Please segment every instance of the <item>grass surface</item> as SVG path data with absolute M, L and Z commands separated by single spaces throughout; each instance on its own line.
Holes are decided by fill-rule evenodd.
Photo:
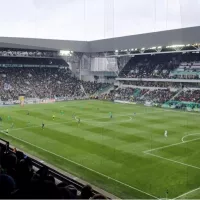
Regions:
M 125 105 L 99 101 L 72 101 L 52 104 L 27 105 L 23 108 L 16 106 L 0 108 L 0 115 L 3 119 L 1 130 L 9 129 L 9 134 L 0 133 L 0 137 L 10 141 L 11 144 L 57 167 L 70 173 L 122 198 L 166 198 L 166 191 L 168 191 L 168 198 L 200 198 L 200 190 L 193 190 L 200 187 L 200 115 L 193 113 L 174 111 L 135 105 Z M 82 120 L 79 126 L 73 115 Z M 168 137 L 164 138 L 164 130 L 168 130 Z M 113 119 L 109 119 L 109 112 L 113 112 Z M 42 130 L 41 125 L 43 121 L 46 129 Z M 55 120 L 52 119 L 52 115 L 56 115 Z M 14 127 L 10 128 L 12 123 L 14 123 Z M 184 192 L 189 194 L 181 196 Z M 29 110 L 30 116 L 26 115 Z M 64 114 L 59 113 L 62 110 Z

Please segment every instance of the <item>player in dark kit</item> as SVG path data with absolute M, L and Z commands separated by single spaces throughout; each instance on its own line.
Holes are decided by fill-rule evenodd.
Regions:
M 30 115 L 29 111 L 27 111 L 27 115 Z
M 43 122 L 42 124 L 42 129 L 44 129 L 44 125 L 45 126 Z

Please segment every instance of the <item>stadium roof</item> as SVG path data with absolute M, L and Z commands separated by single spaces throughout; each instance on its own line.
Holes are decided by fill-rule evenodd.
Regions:
M 58 40 L 44 39 L 22 38 L 0 37 L 0 48 L 38 49 L 45 50 L 67 50 L 79 52 L 112 52 L 116 50 L 132 49 L 139 48 L 149 48 L 161 46 L 180 45 L 185 44 L 183 45 L 191 44 L 200 43 L 200 27 L 195 27 L 180 29 L 171 30 L 144 34 L 143 34 L 107 39 L 99 40 L 87 42 L 88 41 L 80 41 Z

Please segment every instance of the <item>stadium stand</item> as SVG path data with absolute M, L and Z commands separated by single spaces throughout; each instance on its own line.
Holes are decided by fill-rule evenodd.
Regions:
M 200 63 L 198 62 L 200 59 L 200 55 L 197 53 L 188 52 L 183 54 L 181 53 L 162 54 L 148 55 L 140 56 L 136 56 L 130 59 L 129 61 L 121 71 L 119 75 L 120 77 L 139 78 L 171 78 L 192 79 L 199 79 L 199 75 Z
M 29 50 L 13 49 L 0 49 L 0 56 L 11 57 L 58 57 L 59 55 L 59 53 L 55 51 L 49 51 L 33 50 Z
M 140 87 L 148 88 L 152 87 L 169 88 L 184 88 L 182 87 L 191 88 L 199 88 L 200 86 L 199 82 L 195 82 L 191 83 L 187 82 L 173 82 L 165 81 L 161 82 L 153 81 L 122 81 L 123 85 L 127 85 L 131 86 L 129 85 Z
M 177 97 L 176 96 L 174 100 L 179 101 L 183 101 L 192 102 L 199 103 L 200 101 L 200 90 L 185 90 L 187 91 L 182 91 Z
M 167 53 L 157 54 L 137 55 L 131 58 L 120 72 L 119 74 L 119 78 L 117 78 L 116 86 L 115 90 L 106 95 L 105 95 L 100 98 L 107 99 L 128 101 L 132 101 L 144 103 L 146 101 L 162 104 L 171 100 L 180 101 L 199 103 L 200 83 L 198 80 L 199 79 L 200 65 L 200 57 L 199 53 L 193 52 L 186 52 L 182 53 Z M 140 91 L 136 96 L 135 91 Z
M 168 89 L 156 89 L 158 90 L 154 90 L 150 91 L 145 95 L 144 100 L 149 101 L 153 101 L 157 103 L 163 103 L 167 101 L 175 95 L 175 92 L 172 92 Z
M 115 100 L 134 101 L 141 101 L 139 100 L 146 101 L 152 101 L 158 103 L 163 103 L 169 100 L 178 93 L 176 92 L 178 91 L 170 91 L 170 89 L 164 89 L 166 88 L 161 89 L 157 89 L 155 88 L 151 90 L 150 89 L 130 88 L 127 88 L 123 89 L 119 89 L 111 92 L 110 94 L 102 96 L 103 99 Z M 199 103 L 200 101 L 200 89 L 192 90 L 187 89 L 182 91 L 173 99 L 177 101 L 182 101 Z M 138 95 L 135 95 L 136 91 L 140 91 Z M 142 96 L 142 100 L 141 98 Z
M 27 98 L 38 98 L 42 99 L 63 97 L 68 98 L 80 98 L 92 96 L 98 91 L 103 91 L 103 89 L 108 87 L 109 84 L 105 83 L 100 83 L 80 80 L 72 74 L 66 61 L 61 58 L 58 52 L 49 51 L 8 49 L 0 49 L 0 86 L 1 101 L 16 100 L 19 98 L 19 94 L 23 94 Z M 121 86 L 107 94 L 101 94 L 100 99 L 106 99 L 130 101 L 152 101 L 158 103 L 163 103 L 171 99 L 178 101 L 184 101 L 199 102 L 199 82 L 186 82 L 180 81 L 185 79 L 192 80 L 199 80 L 200 64 L 200 54 L 192 52 L 188 52 L 186 53 L 173 53 L 145 55 L 135 56 L 128 61 L 124 68 L 120 70 L 119 77 L 124 78 L 120 82 Z M 175 82 L 172 80 L 178 80 Z
M 28 98 L 41 98 L 64 97 L 82 97 L 86 95 L 90 95 L 94 94 L 98 90 L 108 86 L 108 84 L 106 83 L 86 82 L 78 80 L 71 72 L 68 67 L 68 64 L 62 59 L 35 58 L 22 58 L 16 57 L 12 58 L 8 57 L 0 57 L 0 66 L 1 64 L 0 73 L 1 78 L 0 81 L 1 86 L 0 89 L 0 95 L 2 102 L 10 99 L 17 100 L 19 95 L 20 94 L 24 94 Z M 86 94 L 82 91 L 85 90 Z M 81 84 L 83 87 L 82 89 Z
M 130 60 L 122 70 L 119 75 L 120 77 L 139 78 L 165 78 L 169 76 L 171 70 L 172 70 L 178 67 L 179 63 L 179 57 L 174 56 L 174 54 L 168 54 L 166 55 L 160 54 L 156 55 L 152 55 L 154 56 L 148 55 L 140 56 L 136 56 L 131 59 Z
M 129 85 L 140 86 L 148 88 L 151 87 L 160 87 L 164 88 L 173 87 L 177 88 L 182 87 L 187 85 L 187 82 L 186 84 L 173 82 L 167 82 L 163 81 L 165 82 L 144 81 L 123 81 L 121 82 L 125 85 Z M 192 85 L 194 88 L 196 84 L 189 84 Z

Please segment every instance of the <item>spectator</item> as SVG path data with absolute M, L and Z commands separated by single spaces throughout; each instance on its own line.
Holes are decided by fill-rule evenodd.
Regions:
M 85 185 L 82 189 L 80 198 L 83 199 L 88 199 L 92 197 L 93 196 L 92 187 L 89 185 Z
M 1 174 L 0 177 L 0 198 L 2 199 L 6 199 L 11 197 L 11 193 L 14 191 L 15 187 L 15 182 L 13 178 L 12 177 L 5 174 Z
M 106 197 L 100 194 L 98 194 L 94 195 L 91 199 L 100 199 L 98 200 L 103 199 L 108 199 Z
M 0 153 L 0 198 L 25 199 L 77 199 L 79 198 L 84 199 L 88 199 L 93 197 L 93 192 L 91 186 L 87 185 L 83 187 L 81 191 L 80 196 L 78 196 L 78 189 L 74 185 L 68 184 L 64 182 L 57 184 L 57 182 L 53 176 L 49 175 L 49 169 L 45 166 L 36 171 L 33 170 L 31 159 L 22 152 L 15 150 L 16 154 L 12 152 L 8 153 L 6 149 L 0 144 L 1 149 Z M 93 198 L 101 198 L 105 199 L 105 196 L 98 195 Z M 16 173 L 10 173 L 10 169 L 14 170 Z

